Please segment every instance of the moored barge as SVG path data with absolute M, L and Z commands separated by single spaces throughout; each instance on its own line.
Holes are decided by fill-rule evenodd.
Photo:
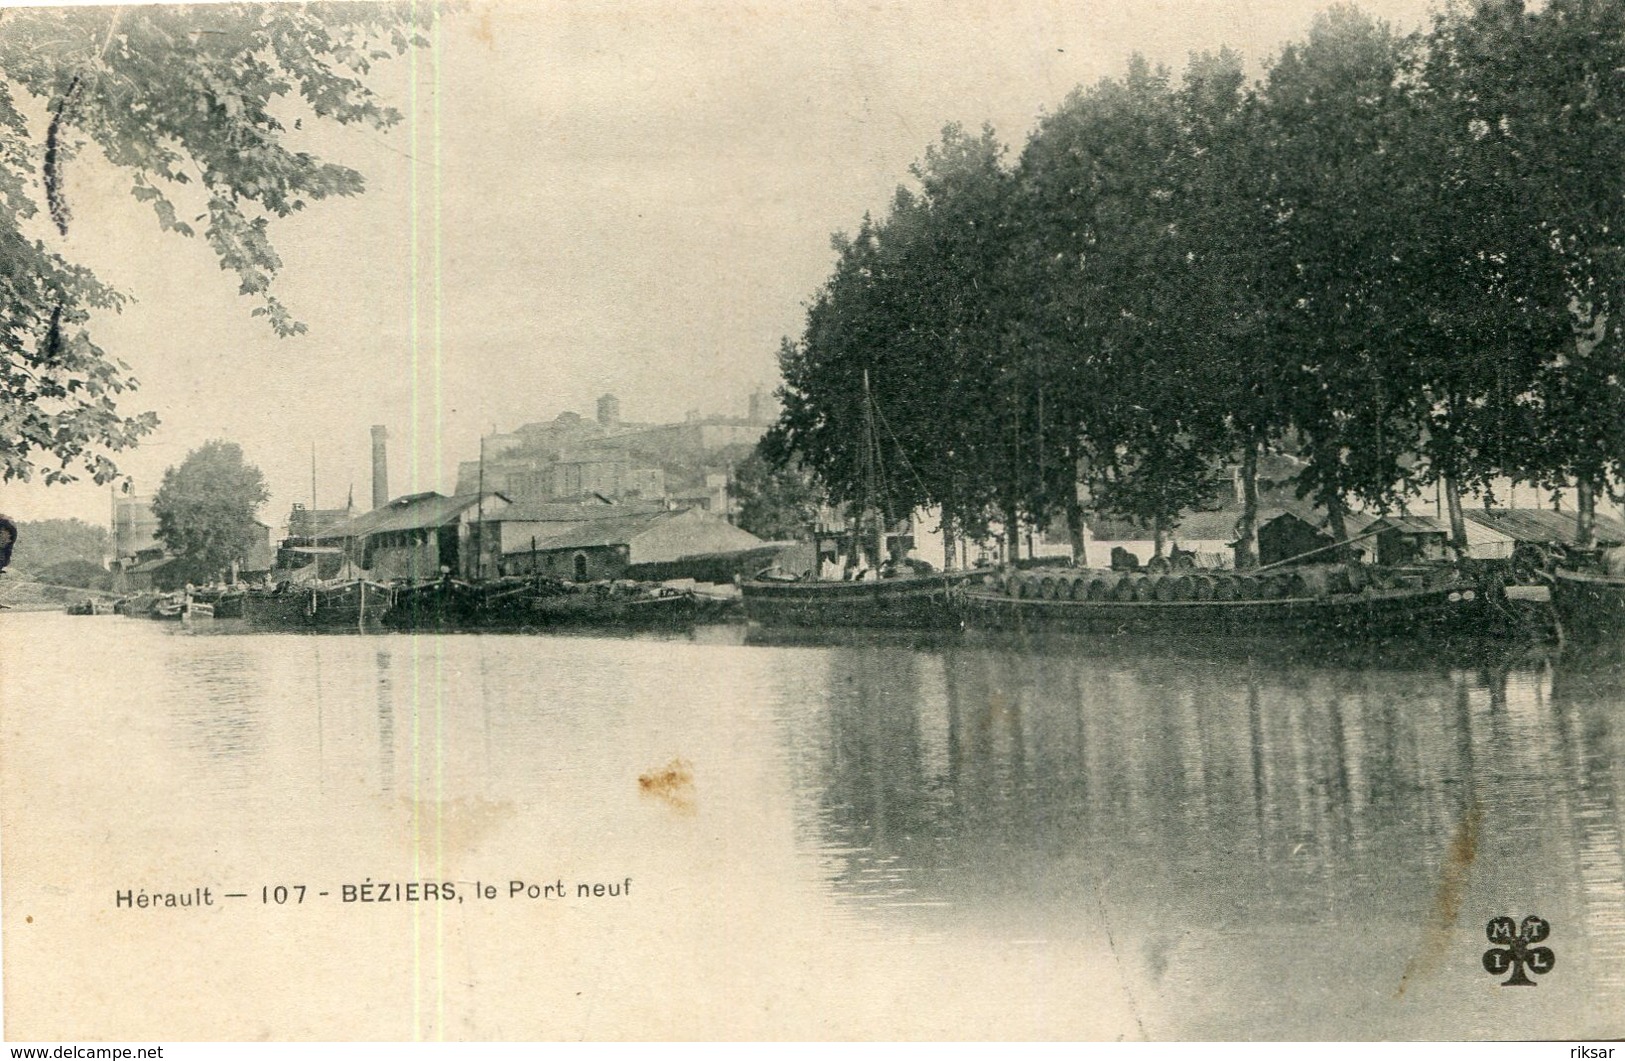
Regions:
M 914 574 L 868 581 L 781 581 L 758 578 L 741 584 L 745 613 L 750 621 L 769 626 L 812 627 L 829 628 L 855 626 L 925 629 L 959 626 L 956 588 L 980 575 L 979 571 Z
M 974 628 L 1053 630 L 1098 634 L 1151 634 L 1175 637 L 1188 634 L 1312 633 L 1342 638 L 1426 635 L 1479 636 L 1498 622 L 1494 587 L 1481 586 L 1445 568 L 1428 571 L 1388 573 L 1309 571 L 1267 577 L 1191 574 L 1151 576 L 1085 571 L 1028 572 L 965 588 L 960 594 L 965 624 Z
M 268 629 L 299 630 L 330 630 L 375 629 L 391 607 L 393 594 L 390 586 L 365 580 L 347 580 L 339 583 L 312 583 L 283 585 L 272 591 L 257 591 L 249 593 L 242 602 L 243 615 L 253 627 Z
M 653 583 L 621 582 L 575 583 L 544 578 L 506 578 L 483 583 L 465 583 L 447 579 L 396 588 L 395 603 L 386 620 L 391 626 L 405 630 L 525 631 L 560 626 L 614 626 L 637 627 L 689 624 L 726 618 L 721 604 L 690 590 Z
M 1584 640 L 1593 640 L 1625 634 L 1625 576 L 1583 572 L 1561 568 L 1552 573 L 1550 589 L 1551 605 L 1557 619 L 1561 634 Z

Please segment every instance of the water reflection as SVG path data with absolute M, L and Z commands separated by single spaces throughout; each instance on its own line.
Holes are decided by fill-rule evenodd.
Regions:
M 1625 1005 L 1624 648 L 1548 651 L 1493 645 L 1417 651 L 1230 642 L 1170 643 L 895 634 L 779 637 L 721 627 L 698 637 L 177 636 L 154 625 L 109 618 L 66 670 L 7 670 L 8 757 L 29 770 L 30 812 L 8 836 L 6 894 L 53 928 L 8 938 L 8 960 L 33 960 L 36 1013 L 54 999 L 123 991 L 178 938 L 232 968 L 273 968 L 289 995 L 242 993 L 220 1013 L 334 1013 L 311 1032 L 402 1038 L 435 1034 L 558 1038 L 650 1029 L 689 1036 L 951 1030 L 961 1034 L 1140 1034 L 1158 1038 L 1504 1038 L 1618 1034 Z M 230 933 L 202 923 L 120 921 L 128 938 L 118 960 L 88 967 L 55 961 L 63 946 L 105 942 L 98 911 L 154 859 L 206 881 L 636 877 L 636 902 L 614 910 L 464 904 L 442 911 L 326 906 L 241 914 Z M 1534 991 L 1503 990 L 1479 965 L 1488 918 L 1534 914 L 1551 921 L 1557 966 Z M 649 797 L 637 778 L 680 757 L 694 769 L 690 804 Z M 53 617 L 26 628 L 0 619 L 37 649 L 102 620 Z M 148 1007 L 208 990 L 182 968 L 141 997 Z M 825 1024 L 866 1006 L 869 1023 Z M 964 1017 L 949 1025 L 924 1020 L 935 1009 Z M 354 955 L 370 955 L 371 977 L 357 978 Z M 977 1024 L 979 1003 L 1009 1024 Z
M 379 650 L 375 655 L 377 677 L 376 702 L 378 737 L 378 769 L 382 792 L 388 794 L 394 792 L 395 764 L 395 730 L 391 654 L 384 650 Z
M 1555 721 L 1558 751 L 1555 764 L 1559 808 L 1564 811 L 1562 826 L 1575 840 L 1571 859 L 1553 871 L 1571 875 L 1582 887 L 1586 924 L 1600 960 L 1592 971 L 1598 982 L 1616 990 L 1625 988 L 1625 804 L 1620 797 L 1625 785 L 1625 743 L 1620 734 L 1619 709 L 1625 702 L 1625 649 L 1610 647 L 1566 650 L 1553 674 L 1550 710 Z
M 805 822 L 808 842 L 822 847 L 832 889 L 873 915 L 1008 935 L 1097 939 L 1112 920 L 1118 939 L 1138 940 L 1148 995 L 1171 999 L 1166 976 L 1186 976 L 1188 1007 L 1163 1012 L 1180 1034 L 1257 1034 L 1258 1005 L 1316 997 L 1282 985 L 1283 973 L 1342 987 L 1345 1010 L 1351 970 L 1374 1006 L 1423 989 L 1491 1023 L 1494 1008 L 1473 966 L 1489 916 L 1534 912 L 1564 924 L 1573 982 L 1603 989 L 1617 1006 L 1625 957 L 1625 889 L 1620 822 L 1619 660 L 1586 656 L 1479 658 L 1466 664 L 1422 658 L 1387 667 L 1205 652 L 1193 656 L 1121 645 L 1103 649 L 1078 643 L 928 647 L 915 651 L 853 644 L 829 649 L 824 734 L 795 765 L 815 805 Z M 1328 1035 L 1323 1014 L 1285 1009 L 1270 1034 Z M 1548 993 L 1541 1005 L 1566 1014 L 1576 995 Z M 1389 943 L 1368 954 L 1373 936 Z
M 243 791 L 253 786 L 266 743 L 264 674 L 259 653 L 242 651 L 231 639 L 175 638 L 157 640 L 165 657 L 165 683 L 156 691 L 158 700 L 170 711 L 176 727 L 176 743 L 196 757 L 199 766 L 206 766 L 211 788 L 223 792 Z M 150 690 L 140 690 L 139 695 L 152 695 Z

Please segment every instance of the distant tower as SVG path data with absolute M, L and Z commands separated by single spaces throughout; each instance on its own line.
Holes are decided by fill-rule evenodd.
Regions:
M 389 496 L 387 462 L 387 428 L 383 425 L 375 425 L 371 427 L 372 447 L 372 509 L 377 510 L 386 507 L 390 500 Z
M 597 400 L 597 420 L 602 427 L 611 428 L 618 426 L 620 422 L 620 402 L 613 394 L 606 393 Z
M 777 404 L 774 395 L 764 388 L 758 387 L 750 394 L 748 418 L 751 423 L 764 423 L 773 421 L 777 415 Z

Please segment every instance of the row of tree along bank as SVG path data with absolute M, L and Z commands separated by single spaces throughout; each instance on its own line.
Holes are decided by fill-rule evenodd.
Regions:
M 1194 56 L 1179 80 L 1135 57 L 1124 77 L 1077 90 L 1039 124 L 1013 163 L 990 129 L 975 136 L 951 125 L 914 169 L 918 190 L 899 189 L 887 214 L 835 239 L 837 266 L 809 306 L 804 333 L 781 347 L 784 410 L 763 451 L 780 468 L 799 463 L 819 477 L 833 502 L 898 512 L 938 505 L 948 534 L 984 535 L 1002 522 L 1014 556 L 1019 525 L 1065 522 L 1081 545 L 1081 482 L 1091 512 L 1144 521 L 1160 538 L 1217 494 L 1225 465 L 1240 465 L 1245 496 L 1240 538 L 1256 541 L 1255 467 L 1262 453 L 1288 449 L 1306 462 L 1297 489 L 1325 510 L 1338 538 L 1350 504 L 1387 512 L 1441 483 L 1458 546 L 1466 544 L 1459 496 L 1506 478 L 1554 489 L 1577 486 L 1583 536 L 1598 495 L 1625 472 L 1625 244 L 1625 4 L 1552 0 L 1536 11 L 1502 0 L 1442 12 L 1429 30 L 1403 36 L 1347 6 L 1318 17 L 1306 40 L 1287 46 L 1255 84 L 1232 52 Z M 877 435 L 887 459 L 884 496 L 866 498 Z

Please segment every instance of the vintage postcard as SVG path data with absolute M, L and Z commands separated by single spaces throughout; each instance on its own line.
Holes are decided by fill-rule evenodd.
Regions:
M 1625 11 L 1619 4 L 1283 0 L 820 3 L 417 1 L 0 8 L 0 867 L 5 1039 L 11 1042 L 373 1040 L 1567 1040 L 1625 1036 L 1625 316 Z

